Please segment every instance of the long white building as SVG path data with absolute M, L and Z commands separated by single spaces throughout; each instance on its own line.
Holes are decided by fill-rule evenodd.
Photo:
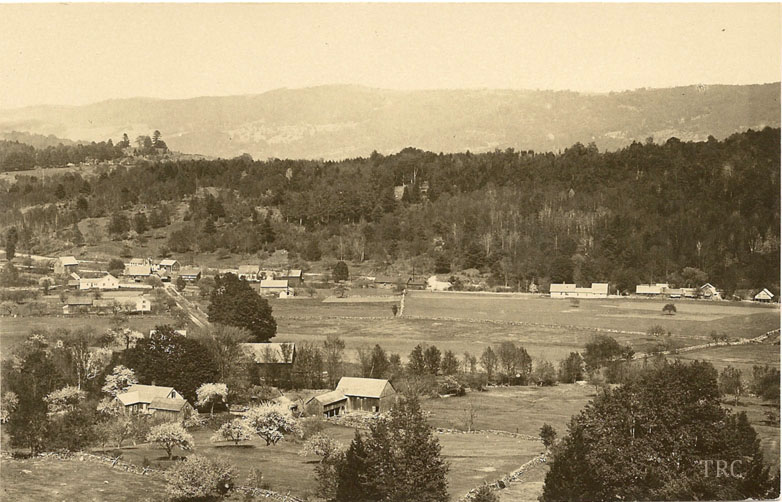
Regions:
M 607 298 L 609 289 L 607 283 L 592 283 L 591 287 L 587 288 L 583 287 L 578 287 L 574 284 L 566 284 L 551 284 L 550 289 L 550 296 L 553 298 Z

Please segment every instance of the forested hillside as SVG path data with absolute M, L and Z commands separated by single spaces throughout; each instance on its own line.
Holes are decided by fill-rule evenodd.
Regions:
M 509 150 L 480 153 L 437 154 L 409 148 L 388 157 L 380 154 L 335 162 L 282 160 L 254 161 L 247 156 L 227 160 L 157 163 L 143 162 L 133 167 L 121 167 L 88 181 L 72 174 L 45 180 L 22 178 L 0 192 L 1 222 L 20 228 L 19 250 L 36 252 L 85 240 L 74 224 L 86 218 L 111 217 L 108 231 L 113 239 L 142 239 L 150 227 L 168 228 L 168 239 L 160 244 L 161 252 L 219 252 L 250 253 L 285 248 L 295 262 L 313 261 L 323 257 L 375 262 L 378 272 L 391 266 L 421 273 L 447 273 L 472 267 L 492 273 L 493 283 L 523 290 L 529 283 L 609 281 L 620 290 L 633 290 L 636 283 L 667 280 L 682 286 L 706 279 L 729 292 L 735 289 L 767 287 L 779 290 L 780 130 L 768 128 L 733 135 L 723 141 L 683 142 L 673 137 L 663 144 L 636 142 L 616 152 L 600 152 L 595 145 L 576 144 L 559 154 Z M 405 186 L 402 200 L 394 200 L 394 187 Z
M 73 139 L 118 137 L 125 131 L 132 137 L 157 128 L 165 134 L 169 146 L 173 151 L 230 158 L 246 152 L 256 158 L 340 159 L 367 155 L 374 150 L 388 155 L 410 145 L 437 152 L 484 152 L 511 147 L 555 152 L 578 142 L 595 142 L 600 149 L 618 149 L 651 136 L 659 143 L 674 135 L 682 140 L 703 141 L 710 135 L 720 139 L 749 128 L 780 127 L 779 82 L 759 85 L 717 85 L 631 90 L 600 95 L 565 91 L 501 89 L 447 89 L 403 91 L 344 85 L 275 90 L 255 95 L 204 97 L 170 100 L 141 98 L 113 100 L 81 106 L 42 106 L 0 111 L 0 131 L 21 130 Z

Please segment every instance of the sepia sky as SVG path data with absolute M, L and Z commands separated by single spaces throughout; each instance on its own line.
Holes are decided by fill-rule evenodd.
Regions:
M 736 4 L 280 4 L 78 4 L 0 5 L 0 109 L 40 104 L 83 104 L 107 99 L 141 96 L 167 98 L 258 93 L 278 88 L 343 83 L 395 89 L 464 88 L 566 89 L 591 92 L 695 84 L 744 84 L 780 81 L 780 4 Z

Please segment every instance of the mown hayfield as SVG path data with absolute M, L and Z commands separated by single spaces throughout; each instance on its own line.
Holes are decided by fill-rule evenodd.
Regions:
M 772 306 L 739 303 L 686 300 L 606 299 L 581 299 L 576 307 L 567 299 L 554 299 L 529 295 L 494 295 L 459 293 L 436 293 L 420 291 L 412 291 L 405 300 L 405 315 L 422 317 L 523 322 L 645 332 L 651 326 L 657 324 L 674 333 L 705 340 L 713 330 L 734 337 L 751 337 L 779 327 L 779 308 Z M 661 310 L 666 303 L 673 303 L 677 308 L 676 315 L 664 315 Z
M 53 330 L 60 328 L 71 330 L 87 328 L 92 328 L 99 334 L 109 329 L 111 316 L 105 316 L 46 316 L 4 317 L 0 318 L 0 356 L 5 357 L 14 346 L 26 339 L 32 330 L 39 329 Z M 160 315 L 129 316 L 129 328 L 146 333 L 156 325 L 172 323 L 173 319 L 169 316 Z
M 272 300 L 273 313 L 279 318 L 277 340 L 320 343 L 327 334 L 337 334 L 346 341 L 349 358 L 355 359 L 355 348 L 379 343 L 388 352 L 401 354 L 403 360 L 418 343 L 437 345 L 442 350 L 452 350 L 458 355 L 468 352 L 479 355 L 487 346 L 510 340 L 524 346 L 533 357 L 555 362 L 565 358 L 570 351 L 581 351 L 598 329 L 618 331 L 608 333 L 622 343 L 629 344 L 638 352 L 648 352 L 656 348 L 661 340 L 645 334 L 652 325 L 659 324 L 671 332 L 671 341 L 680 347 L 709 343 L 712 330 L 732 338 L 756 336 L 779 327 L 779 310 L 773 307 L 723 302 L 689 301 L 677 302 L 678 313 L 672 317 L 661 313 L 664 302 L 652 300 L 609 299 L 605 300 L 581 300 L 576 308 L 568 300 L 543 298 L 528 295 L 496 295 L 460 293 L 437 293 L 414 291 L 405 300 L 405 317 L 393 318 L 389 304 L 373 303 L 324 303 L 316 299 Z
M 4 459 L 0 461 L 1 500 L 18 502 L 63 501 L 119 501 L 136 502 L 165 500 L 165 482 L 158 478 L 120 471 L 101 464 L 81 462 L 77 460 L 60 461 L 51 459 L 17 460 Z

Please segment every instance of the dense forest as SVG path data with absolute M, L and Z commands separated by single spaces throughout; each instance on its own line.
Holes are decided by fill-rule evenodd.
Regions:
M 378 271 L 393 268 L 416 273 L 447 273 L 472 268 L 490 273 L 493 285 L 524 290 L 531 283 L 609 281 L 616 290 L 634 291 L 635 284 L 653 281 L 689 286 L 707 280 L 725 290 L 767 287 L 778 292 L 779 278 L 780 184 L 780 130 L 769 128 L 732 135 L 723 141 L 683 142 L 673 137 L 663 144 L 636 142 L 615 152 L 600 152 L 595 145 L 576 144 L 558 153 L 507 150 L 484 153 L 439 154 L 407 148 L 394 155 L 331 161 L 279 160 L 255 161 L 247 155 L 228 160 L 139 163 L 131 167 L 118 167 L 88 181 L 75 174 L 43 180 L 25 176 L 2 187 L 0 203 L 4 225 L 19 228 L 19 249 L 41 247 L 53 237 L 76 244 L 83 237 L 75 224 L 86 218 L 110 217 L 109 231 L 117 238 L 137 238 L 150 228 L 171 226 L 166 251 L 234 252 L 253 253 L 283 248 L 301 262 L 327 258 L 376 262 Z M 184 217 L 176 217 L 178 203 L 187 202 Z
M 39 149 L 18 141 L 12 141 L 0 140 L 0 172 L 27 170 L 37 167 L 62 167 L 69 163 L 77 164 L 92 159 L 99 161 L 112 160 L 123 156 L 122 145 L 116 145 L 110 140 L 97 143 L 83 144 L 60 144 Z

